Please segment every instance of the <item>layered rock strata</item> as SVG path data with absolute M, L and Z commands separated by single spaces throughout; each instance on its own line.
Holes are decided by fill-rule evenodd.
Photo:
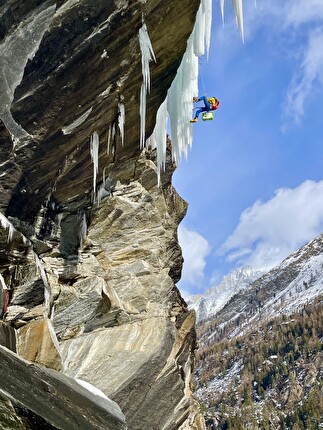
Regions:
M 71 404 L 78 428 L 101 428 L 102 408 L 92 386 L 117 403 L 124 414 L 128 430 L 204 429 L 204 424 L 191 397 L 190 383 L 195 345 L 195 316 L 188 310 L 175 285 L 180 278 L 182 259 L 177 240 L 177 227 L 186 210 L 186 205 L 170 184 L 174 167 L 169 152 L 165 171 L 158 186 L 154 151 L 139 149 L 140 129 L 139 104 L 142 75 L 138 30 L 146 23 L 156 58 L 151 67 L 152 88 L 147 100 L 146 137 L 152 133 L 156 114 L 176 73 L 193 27 L 199 0 L 164 2 L 158 0 L 64 1 L 9 0 L 0 12 L 1 91 L 4 96 L 0 106 L 0 205 L 1 209 L 0 228 L 0 342 L 6 349 L 0 349 L 8 359 L 0 362 L 1 373 L 7 382 L 1 386 L 0 428 L 27 428 L 75 428 L 59 421 L 32 390 L 33 383 L 43 385 L 49 375 L 56 375 L 53 399 Z M 8 366 L 14 373 L 16 366 L 31 370 L 29 381 L 20 383 L 32 393 L 30 399 L 19 396 L 6 373 Z M 81 411 L 76 405 L 79 401 L 78 389 L 67 398 L 59 396 L 67 384 L 72 393 L 76 385 L 69 378 L 85 381 L 81 395 L 91 399 Z M 117 421 L 106 421 L 106 429 L 125 428 L 120 410 Z

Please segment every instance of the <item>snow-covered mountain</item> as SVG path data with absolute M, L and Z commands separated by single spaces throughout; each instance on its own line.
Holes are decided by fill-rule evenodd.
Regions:
M 197 315 L 197 320 L 201 321 L 210 317 L 220 311 L 229 301 L 237 293 L 246 289 L 250 284 L 261 276 L 264 272 L 248 267 L 237 269 L 228 275 L 224 276 L 220 283 L 207 290 L 204 294 L 192 296 L 187 300 L 187 302 L 190 308 L 195 310 Z
M 196 370 L 196 397 L 205 405 L 209 422 L 217 429 L 245 429 L 249 428 L 266 429 L 317 429 L 322 427 L 323 405 L 321 401 L 321 390 L 323 378 L 323 360 L 322 349 L 323 327 L 323 233 L 292 254 L 276 267 L 233 295 L 216 314 L 198 324 L 198 339 L 200 347 L 197 353 Z
M 323 234 L 321 234 L 303 247 L 293 253 L 280 264 L 253 282 L 247 289 L 241 290 L 223 307 L 216 314 L 217 322 L 222 328 L 227 327 L 227 331 L 233 336 L 248 328 L 254 323 L 260 320 L 272 318 L 283 314 L 287 315 L 300 310 L 304 304 L 312 303 L 316 297 L 323 293 Z

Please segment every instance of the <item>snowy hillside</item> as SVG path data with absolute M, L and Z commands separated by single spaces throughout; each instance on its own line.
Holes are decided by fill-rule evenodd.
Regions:
M 255 323 L 282 315 L 287 315 L 300 310 L 305 304 L 312 303 L 323 291 L 323 233 L 316 238 L 292 254 L 279 265 L 250 284 L 248 288 L 241 289 L 231 296 L 231 300 L 219 309 L 215 318 L 218 327 L 226 337 L 233 337 L 249 328 Z M 214 332 L 207 336 L 215 336 Z M 213 318 L 209 318 L 210 324 Z
M 220 311 L 234 295 L 243 290 L 249 285 L 263 274 L 263 272 L 247 267 L 245 268 L 240 268 L 228 275 L 224 276 L 221 282 L 217 285 L 211 288 L 201 295 L 191 296 L 187 301 L 190 308 L 195 310 L 197 314 L 197 320 L 201 321 L 210 317 Z
M 322 352 L 323 324 L 323 233 L 288 257 L 280 264 L 238 292 L 214 315 L 198 323 L 198 340 L 200 346 L 197 353 L 196 370 L 196 396 L 205 407 L 207 416 L 216 429 L 240 430 L 249 429 L 322 429 L 323 406 L 321 393 L 323 381 L 323 356 Z

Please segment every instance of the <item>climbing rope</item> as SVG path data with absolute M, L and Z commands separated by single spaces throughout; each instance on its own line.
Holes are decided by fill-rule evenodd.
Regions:
M 204 57 L 200 57 L 199 60 L 199 73 L 200 81 L 201 81 L 205 97 L 207 94 L 206 89 L 203 77 L 203 68 L 205 63 L 203 60 L 202 62 L 203 58 Z

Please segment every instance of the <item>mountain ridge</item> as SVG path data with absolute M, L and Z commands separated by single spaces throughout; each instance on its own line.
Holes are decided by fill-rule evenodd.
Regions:
M 239 268 L 228 274 L 223 277 L 220 283 L 208 289 L 205 293 L 188 297 L 187 302 L 189 307 L 197 312 L 197 322 L 208 318 L 220 311 L 232 297 L 240 291 L 248 287 L 250 283 L 261 276 L 264 272 L 248 267 L 242 267 L 244 268 Z
M 216 429 L 244 430 L 250 428 L 259 430 L 276 429 L 307 429 L 314 430 L 323 425 L 323 403 L 320 399 L 323 385 L 323 328 L 322 324 L 323 300 L 323 235 L 321 234 L 290 255 L 281 263 L 233 296 L 214 316 L 199 322 L 197 328 L 199 347 L 195 374 L 198 400 L 204 405 L 206 416 Z

